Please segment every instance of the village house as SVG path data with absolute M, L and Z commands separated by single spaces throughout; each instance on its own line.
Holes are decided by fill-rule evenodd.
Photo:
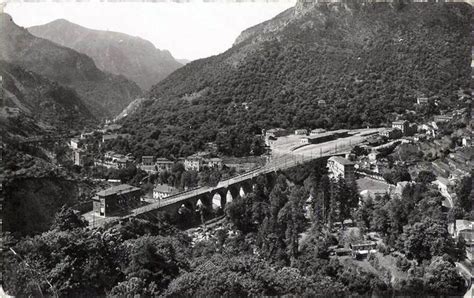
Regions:
M 118 169 L 122 169 L 127 167 L 131 164 L 131 160 L 127 157 L 123 155 L 120 154 L 115 157 L 114 157 L 113 161 L 116 165 L 117 170 Z
M 154 156 L 142 156 L 142 165 L 149 166 L 154 166 Z
M 420 105 L 424 105 L 429 103 L 429 99 L 426 97 L 417 97 L 417 104 Z
M 462 145 L 463 147 L 472 146 L 472 140 L 471 136 L 464 136 L 462 139 Z
M 425 133 L 427 136 L 434 137 L 436 136 L 436 132 L 437 128 L 430 124 L 423 124 L 417 128 L 420 133 Z
M 204 161 L 206 161 L 209 168 L 221 168 L 223 164 L 223 162 L 221 158 L 211 158 Z
M 397 129 L 398 129 L 403 133 L 401 134 L 406 135 L 408 131 L 409 127 L 409 122 L 405 120 L 399 120 L 401 121 L 396 121 L 392 122 L 392 128 Z
M 73 154 L 72 152 L 73 157 L 73 161 L 74 165 L 80 166 L 84 166 L 90 164 L 88 163 L 92 163 L 93 159 L 91 155 L 85 150 L 81 149 L 80 149 L 73 150 Z
M 400 129 L 396 128 L 391 128 L 393 129 L 387 129 L 380 132 L 380 136 L 387 137 L 385 138 L 392 139 L 397 139 L 402 137 L 403 135 L 402 131 Z
M 273 128 L 268 130 L 263 133 L 265 136 L 271 136 L 275 138 L 282 137 L 280 136 L 285 136 L 289 134 L 288 131 L 282 128 Z
M 310 134 L 311 136 L 319 134 L 326 132 L 326 130 L 321 128 L 318 128 L 311 130 Z
M 366 241 L 368 242 L 363 242 L 354 244 L 350 244 L 350 247 L 352 251 L 352 257 L 358 259 L 364 258 L 369 256 L 370 254 L 378 252 L 377 251 L 377 243 L 373 241 Z
M 100 216 L 108 216 L 116 214 L 122 212 L 131 208 L 137 205 L 140 201 L 141 189 L 136 187 L 125 184 L 114 186 L 109 188 L 105 190 L 99 191 L 93 198 L 93 208 L 94 212 Z
M 73 149 L 77 149 L 81 148 L 82 145 L 81 140 L 80 140 L 77 138 L 72 138 L 70 141 L 70 147 Z
M 157 173 L 156 167 L 154 161 L 154 156 L 142 156 L 142 161 L 139 168 L 146 172 L 152 174 Z
M 205 150 L 209 152 L 217 152 L 218 148 L 217 144 L 214 142 L 209 142 L 205 144 Z
M 332 177 L 336 178 L 336 179 L 340 177 L 346 180 L 347 183 L 351 183 L 354 182 L 355 176 L 354 171 L 354 163 L 342 157 L 338 156 L 333 156 L 328 159 L 327 164 L 328 170 Z
M 299 129 L 295 130 L 294 134 L 297 135 L 307 135 L 307 133 L 308 133 L 306 129 Z
M 156 167 L 159 173 L 160 172 L 166 171 L 170 172 L 174 163 L 174 162 L 169 160 L 166 158 L 157 158 L 155 162 Z
M 166 184 L 156 184 L 153 190 L 153 199 L 160 200 L 165 198 L 168 197 L 173 194 L 178 193 L 178 190 L 175 188 Z
M 107 183 L 111 185 L 112 186 L 117 186 L 121 184 L 122 184 L 120 179 L 107 179 Z
M 199 156 L 190 156 L 185 159 L 184 166 L 186 171 L 190 171 L 191 170 L 199 172 L 203 164 L 203 158 Z
M 448 115 L 435 115 L 434 118 L 434 122 L 437 123 L 445 123 L 450 121 L 453 120 L 453 117 Z

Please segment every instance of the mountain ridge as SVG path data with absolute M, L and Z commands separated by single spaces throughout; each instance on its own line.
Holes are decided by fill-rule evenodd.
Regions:
M 50 40 L 56 43 L 70 48 L 87 55 L 92 58 L 99 69 L 118 75 L 122 75 L 135 82 L 143 89 L 146 90 L 150 88 L 152 84 L 160 81 L 172 72 L 183 65 L 176 60 L 168 50 L 161 50 L 155 47 L 151 42 L 140 37 L 134 36 L 119 32 L 91 29 L 71 22 L 64 19 L 59 19 L 43 25 L 29 27 L 28 31 L 32 34 L 38 37 Z
M 49 79 L 76 90 L 87 105 L 89 109 L 97 117 L 101 118 L 113 116 L 118 113 L 130 102 L 141 95 L 142 91 L 136 84 L 123 77 L 104 72 L 98 69 L 91 58 L 71 49 L 54 43 L 48 40 L 36 37 L 31 34 L 24 28 L 20 27 L 14 23 L 10 15 L 3 13 L 0 16 L 0 59 L 32 71 Z

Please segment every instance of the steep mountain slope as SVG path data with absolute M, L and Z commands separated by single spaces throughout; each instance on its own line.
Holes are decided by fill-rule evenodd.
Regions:
M 103 117 L 110 117 L 121 111 L 130 102 L 141 94 L 140 88 L 134 83 L 124 77 L 102 72 L 96 67 L 92 59 L 71 49 L 60 46 L 50 41 L 33 36 L 27 30 L 16 25 L 8 14 L 0 14 L 0 59 L 12 63 L 39 74 L 66 86 L 74 88 L 96 116 Z
M 46 125 L 58 128 L 78 128 L 86 123 L 95 121 L 94 117 L 74 90 L 63 86 L 31 71 L 27 71 L 20 67 L 0 60 L 0 74 L 3 80 L 3 90 L 6 106 L 17 107 L 37 121 L 41 122 Z
M 50 40 L 58 44 L 71 48 L 92 58 L 97 66 L 102 70 L 115 74 L 123 75 L 129 79 L 135 81 L 142 89 L 146 90 L 163 79 L 172 72 L 183 65 L 176 61 L 168 50 L 158 50 L 151 42 L 137 37 L 133 37 L 126 34 L 115 32 L 95 30 L 83 27 L 63 19 L 39 26 L 27 28 L 29 32 L 38 37 Z
M 250 151 L 249 135 L 259 133 L 261 128 L 279 127 L 292 128 L 311 128 L 322 127 L 330 129 L 382 125 L 394 119 L 394 113 L 403 113 L 408 109 L 414 109 L 418 93 L 440 97 L 441 103 L 434 109 L 451 107 L 456 100 L 456 90 L 469 85 L 470 29 L 471 7 L 463 3 L 431 3 L 391 4 L 387 3 L 355 4 L 330 3 L 304 7 L 301 1 L 297 6 L 284 12 L 275 18 L 245 31 L 232 48 L 222 54 L 188 64 L 152 88 L 149 97 L 155 99 L 152 105 L 143 107 L 141 111 L 126 119 L 125 128 L 136 135 L 131 141 L 148 144 L 136 148 L 167 154 L 184 154 L 202 147 L 205 142 L 226 140 L 244 153 Z M 150 140 L 147 135 L 154 130 L 159 138 Z M 318 100 L 325 100 L 327 107 L 318 105 Z

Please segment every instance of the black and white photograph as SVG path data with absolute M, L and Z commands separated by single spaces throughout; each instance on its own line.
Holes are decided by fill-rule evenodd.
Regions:
M 0 0 L 0 297 L 258 297 L 473 298 L 472 260 L 474 245 L 473 179 L 474 167 L 472 88 L 474 84 L 474 1 L 441 0 Z

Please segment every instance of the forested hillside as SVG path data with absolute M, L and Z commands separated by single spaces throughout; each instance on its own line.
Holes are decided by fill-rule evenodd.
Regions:
M 5 254 L 3 287 L 7 293 L 17 296 L 76 296 L 99 297 L 259 297 L 263 296 L 318 297 L 460 297 L 465 291 L 464 281 L 456 269 L 455 263 L 465 258 L 464 240 L 455 240 L 450 237 L 441 205 L 442 196 L 430 190 L 429 182 L 410 185 L 400 198 L 381 197 L 363 202 L 355 214 L 358 228 L 325 229 L 343 220 L 358 203 L 357 188 L 341 179 L 337 182 L 326 175 L 326 162 L 322 159 L 272 177 L 259 176 L 252 191 L 246 197 L 238 197 L 224 208 L 226 219 L 220 226 L 203 226 L 207 237 L 198 241 L 170 224 L 170 216 L 160 213 L 148 220 L 135 218 L 122 221 L 111 227 L 90 229 L 85 221 L 70 209 L 62 208 L 54 217 L 49 231 L 19 240 L 6 236 L 4 240 L 6 250 L 12 249 L 17 255 L 11 253 Z M 353 243 L 362 243 L 366 228 L 379 233 L 383 239 L 377 246 L 378 252 L 361 259 L 331 254 L 335 247 L 348 247 Z M 185 208 L 174 217 L 184 226 L 196 223 L 215 212 L 205 208 L 201 212 Z M 311 223 L 303 214 L 311 193 Z M 65 191 L 58 187 L 57 192 Z
M 190 63 L 173 73 L 166 79 L 153 87 L 148 96 L 155 100 L 125 121 L 125 130 L 134 135 L 131 141 L 137 152 L 183 155 L 199 149 L 207 141 L 222 141 L 237 149 L 232 153 L 238 155 L 248 154 L 251 150 L 252 136 L 263 128 L 279 127 L 290 128 L 350 128 L 383 125 L 394 118 L 394 113 L 403 113 L 408 109 L 413 109 L 419 94 L 439 97 L 440 103 L 437 109 L 449 107 L 457 100 L 456 91 L 469 86 L 470 36 L 471 7 L 462 3 L 427 3 L 398 4 L 380 3 L 360 5 L 339 4 L 319 4 L 302 11 L 288 10 L 272 20 L 245 31 L 232 48 L 222 54 Z M 327 107 L 318 106 L 318 100 L 326 100 Z
M 38 38 L 30 34 L 27 30 L 16 25 L 9 15 L 2 13 L 0 17 L 0 59 L 37 73 L 49 79 L 76 90 L 79 95 L 85 102 L 90 111 L 99 117 L 110 117 L 116 115 L 134 99 L 140 96 L 142 90 L 135 84 L 124 77 L 103 72 L 97 68 L 92 59 L 69 48 L 63 47 L 44 39 Z

